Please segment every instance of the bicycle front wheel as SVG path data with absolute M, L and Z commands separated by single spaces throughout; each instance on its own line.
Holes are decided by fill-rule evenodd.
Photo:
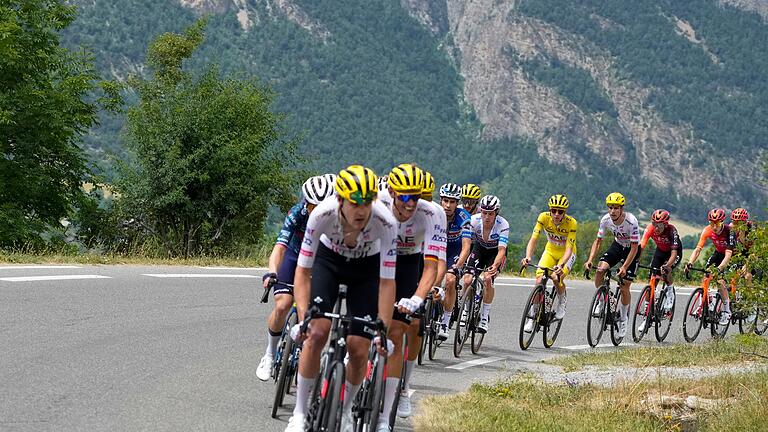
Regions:
M 703 288 L 698 288 L 692 292 L 687 303 L 683 319 L 683 334 L 685 339 L 688 343 L 695 341 L 701 330 L 703 323 Z
M 431 317 L 433 305 L 433 302 L 431 298 L 427 298 L 425 305 L 425 311 L 423 316 L 420 321 L 419 326 L 419 333 L 421 337 L 421 342 L 417 360 L 418 365 L 423 365 L 423 360 L 424 354 L 428 347 L 427 343 L 428 337 L 429 327 L 431 324 Z
M 553 286 L 550 293 L 544 294 L 549 301 L 545 302 L 546 306 L 545 310 L 542 316 L 546 322 L 544 323 L 542 331 L 543 343 L 546 348 L 551 348 L 553 345 L 559 333 L 562 323 L 562 319 L 555 319 L 555 312 L 553 311 L 556 295 L 556 290 Z
M 281 357 L 281 361 L 278 372 L 272 410 L 272 418 L 277 418 L 277 414 L 278 408 L 282 406 L 284 397 L 287 392 L 287 386 L 290 386 L 290 380 L 289 373 L 291 357 L 293 354 L 295 342 L 289 335 L 283 347 Z
M 522 350 L 526 350 L 530 345 L 535 335 L 539 328 L 539 320 L 542 300 L 544 296 L 544 289 L 542 285 L 536 285 L 530 294 L 524 308 L 519 331 L 519 345 Z M 529 318 L 533 321 L 533 328 L 531 332 L 525 332 L 525 327 Z
M 622 342 L 624 337 L 618 337 L 618 326 L 621 318 L 619 310 L 623 305 L 621 293 L 619 285 L 617 286 L 614 291 L 613 295 L 615 300 L 615 310 L 611 310 L 613 324 L 612 322 L 610 334 L 612 342 L 614 346 L 618 346 Z
M 605 328 L 607 317 L 609 310 L 609 305 L 606 287 L 600 287 L 595 292 L 588 311 L 587 332 L 588 343 L 592 348 L 598 345 Z
M 764 334 L 768 328 L 768 309 L 761 307 L 757 307 L 757 313 L 754 330 L 755 334 L 760 335 Z
M 657 342 L 663 342 L 669 333 L 674 316 L 676 304 L 676 297 L 674 292 L 674 288 L 671 288 L 673 301 L 670 309 L 666 310 L 663 306 L 665 304 L 667 297 L 669 288 L 662 290 L 662 291 L 659 297 L 658 303 L 655 308 L 657 319 L 655 323 L 655 334 Z
M 458 358 L 470 333 L 471 321 L 474 315 L 474 297 L 475 293 L 473 289 L 469 289 L 466 294 L 462 306 L 459 320 L 457 321 L 456 330 L 454 334 L 454 341 L 453 348 L 454 356 Z
M 434 360 L 439 342 L 437 335 L 442 318 L 443 314 L 443 308 L 440 304 L 436 304 L 433 308 L 431 323 L 427 330 L 429 338 L 428 345 L 429 349 L 428 354 L 429 360 Z
M 650 297 L 651 287 L 646 285 L 639 297 L 635 307 L 635 313 L 633 314 L 632 327 L 632 333 L 634 342 L 639 343 L 647 332 L 647 331 L 651 324 L 649 318 L 652 314 L 650 312 L 653 307 L 653 305 Z M 638 323 L 638 317 L 640 321 Z

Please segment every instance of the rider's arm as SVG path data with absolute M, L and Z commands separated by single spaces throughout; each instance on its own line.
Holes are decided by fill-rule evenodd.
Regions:
M 501 267 L 504 262 L 504 257 L 505 259 L 507 247 L 500 244 L 498 248 L 497 254 L 492 265 L 496 273 L 500 273 L 502 269 Z
M 538 216 L 538 217 L 526 248 L 526 252 L 525 256 L 526 260 L 530 261 L 535 251 L 535 246 L 541 230 L 543 228 L 543 224 L 541 220 L 543 216 L 543 213 Z
M 434 285 L 435 277 L 437 276 L 438 260 L 433 256 L 426 256 L 424 259 L 424 265 L 421 278 L 416 289 L 415 295 L 421 298 L 422 300 L 426 298 Z
M 726 249 L 723 260 L 722 261 L 718 267 L 718 269 L 722 272 L 727 268 L 730 260 L 733 254 L 733 250 L 731 249 Z
M 566 248 L 565 252 L 557 264 L 557 266 L 562 268 L 570 259 L 573 254 L 574 249 L 576 248 L 577 223 L 574 219 L 573 221 L 571 229 L 568 234 L 566 241 Z
M 326 227 L 328 219 L 321 219 L 320 212 L 313 212 L 309 217 L 304 237 L 297 261 L 297 265 L 294 278 L 294 294 L 298 315 L 300 320 L 304 318 L 305 313 L 309 306 L 311 291 L 310 275 L 314 262 L 315 255 L 319 246 L 321 234 Z
M 280 243 L 276 243 L 271 253 L 269 258 L 268 269 L 270 273 L 276 273 L 280 267 L 286 251 L 286 246 Z
M 297 265 L 294 277 L 294 294 L 299 320 L 303 320 L 309 304 L 311 281 L 310 283 L 311 268 L 302 267 L 301 265 Z
M 584 265 L 590 267 L 595 256 L 600 247 L 602 242 L 602 238 L 598 237 L 594 241 L 591 247 L 590 253 L 588 258 L 585 262 Z
M 459 258 L 458 259 L 456 265 L 459 268 L 465 265 L 467 259 L 471 251 L 472 246 L 472 242 L 471 237 L 465 237 L 462 234 L 462 246 Z
M 378 310 L 379 316 L 387 327 L 390 324 L 393 312 L 393 306 L 396 301 L 395 278 L 397 243 L 397 222 L 391 212 L 384 209 L 380 214 L 386 222 L 382 224 L 382 228 L 380 236 L 380 276 L 378 306 Z
M 698 243 L 696 247 L 689 258 L 688 262 L 688 266 L 692 266 L 698 258 L 705 244 L 709 234 L 710 229 L 709 225 L 703 230 Z
M 669 267 L 670 271 L 676 260 L 678 255 L 678 249 L 672 249 L 669 260 L 667 261 L 666 266 Z

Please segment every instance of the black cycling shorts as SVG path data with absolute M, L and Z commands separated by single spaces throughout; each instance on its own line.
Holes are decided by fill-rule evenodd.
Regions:
M 292 250 L 289 248 L 285 251 L 283 259 L 277 273 L 278 281 L 290 284 L 294 284 L 294 277 L 297 264 L 298 255 Z M 275 284 L 273 287 L 273 295 L 284 294 L 292 295 L 292 290 L 284 285 L 282 284 Z
M 486 268 L 493 264 L 498 253 L 498 248 L 488 249 L 482 247 L 475 243 L 472 248 L 469 256 L 467 260 L 467 265 L 471 265 L 480 268 Z M 505 265 L 505 259 L 503 259 L 497 274 L 498 276 Z M 494 276 L 491 281 L 495 280 L 496 276 Z
M 324 312 L 332 312 L 338 296 L 338 287 L 341 283 L 347 285 L 346 311 L 353 316 L 374 319 L 378 316 L 378 300 L 380 273 L 380 259 L 379 254 L 361 258 L 349 259 L 334 252 L 321 243 L 318 248 L 312 271 L 310 302 L 315 304 Z M 353 322 L 350 327 L 350 334 L 372 339 L 375 334 L 375 329 Z M 314 300 L 320 299 L 319 303 Z
M 711 266 L 719 266 L 725 258 L 725 254 L 717 251 L 715 251 L 709 258 L 707 261 L 705 268 L 709 268 Z
M 650 267 L 655 268 L 661 269 L 661 267 L 667 263 L 672 253 L 672 251 L 665 252 L 658 249 L 656 249 L 651 262 Z M 671 270 L 677 267 L 680 262 L 682 258 L 682 250 L 678 250 L 678 254 L 675 261 L 672 266 Z
M 396 302 L 403 298 L 411 298 L 416 292 L 420 278 L 421 270 L 423 267 L 423 254 L 417 252 L 416 254 L 402 255 L 397 255 L 396 275 L 395 279 L 396 283 Z M 412 322 L 407 316 L 396 309 L 393 314 L 393 319 L 409 324 Z
M 624 247 L 617 242 L 615 240 L 605 253 L 601 256 L 600 261 L 606 262 L 611 268 L 620 263 L 624 263 L 632 247 Z M 637 253 L 632 263 L 628 266 L 626 275 L 624 276 L 623 280 L 633 281 L 636 276 L 637 268 L 639 263 L 639 259 L 641 254 L 641 250 L 638 245 Z

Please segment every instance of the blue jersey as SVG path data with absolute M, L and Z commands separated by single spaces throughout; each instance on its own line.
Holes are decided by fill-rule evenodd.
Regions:
M 281 244 L 297 255 L 300 251 L 308 221 L 309 213 L 306 208 L 304 200 L 291 208 L 286 217 L 283 225 L 277 239 L 277 244 Z
M 462 238 L 471 238 L 471 233 L 467 227 L 471 220 L 471 216 L 469 212 L 461 208 L 457 208 L 451 221 L 449 222 L 447 230 L 447 257 L 455 256 L 460 254 Z

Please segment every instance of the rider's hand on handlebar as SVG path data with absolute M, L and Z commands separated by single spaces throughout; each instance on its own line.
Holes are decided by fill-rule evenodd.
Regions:
M 557 265 L 552 268 L 553 273 L 559 277 L 560 277 L 563 275 L 564 271 L 562 266 L 558 265 Z
M 444 301 L 446 293 L 444 289 L 441 287 L 437 286 L 432 289 L 432 295 L 434 300 Z
M 398 310 L 402 313 L 413 314 L 420 308 L 424 301 L 425 300 L 417 295 L 414 295 L 410 298 L 402 298 L 397 304 Z
M 583 265 L 584 268 L 587 272 L 591 270 L 592 268 L 592 262 L 585 262 Z
M 277 274 L 273 272 L 270 272 L 263 275 L 263 286 L 265 289 L 269 288 L 277 282 Z
M 624 278 L 625 277 L 627 273 L 627 269 L 623 266 L 621 266 L 617 272 L 617 276 L 620 278 Z
M 665 264 L 661 266 L 661 271 L 662 275 L 668 275 L 670 272 L 670 266 L 666 264 Z
M 379 336 L 377 336 L 373 339 L 373 343 L 376 347 L 380 355 L 391 356 L 394 352 L 394 345 L 393 341 L 387 338 L 386 341 L 386 349 Z
M 306 328 L 306 332 L 302 333 L 301 328 L 303 323 L 299 323 L 292 326 L 290 331 L 290 335 L 293 340 L 297 343 L 301 343 L 307 338 L 312 324 L 308 324 Z
M 526 257 L 522 259 L 521 258 L 520 265 L 521 263 L 521 267 L 526 267 L 530 264 L 531 260 L 529 257 Z

